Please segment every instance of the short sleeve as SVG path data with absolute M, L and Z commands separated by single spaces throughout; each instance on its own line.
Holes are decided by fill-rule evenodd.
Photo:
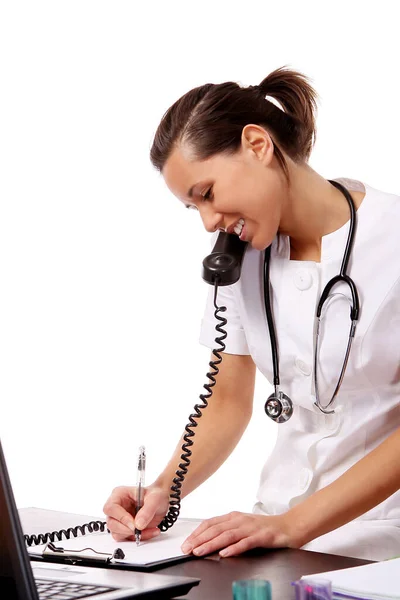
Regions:
M 250 354 L 244 330 L 241 321 L 234 289 L 236 284 L 229 286 L 222 286 L 218 288 L 217 301 L 217 306 L 226 306 L 227 310 L 218 314 L 227 319 L 227 323 L 223 328 L 227 331 L 227 336 L 224 342 L 226 347 L 224 351 L 229 354 L 247 355 Z M 215 328 L 219 322 L 214 315 L 215 311 L 214 302 L 214 287 L 210 285 L 204 316 L 202 321 L 199 342 L 212 349 L 218 349 L 218 345 L 215 341 L 216 337 L 220 335 Z

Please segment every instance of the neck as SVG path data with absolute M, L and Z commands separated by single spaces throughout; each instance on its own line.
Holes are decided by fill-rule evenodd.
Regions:
M 322 237 L 338 229 L 348 221 L 350 217 L 349 207 L 346 199 L 341 191 L 336 188 L 307 165 L 297 165 L 289 163 L 290 185 L 282 211 L 279 232 L 289 236 L 292 251 L 291 255 L 306 255 L 312 260 L 320 260 Z M 364 194 L 360 194 L 356 199 L 352 193 L 357 208 Z

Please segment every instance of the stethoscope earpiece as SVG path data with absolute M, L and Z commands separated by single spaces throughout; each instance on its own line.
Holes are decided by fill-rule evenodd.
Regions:
M 287 395 L 280 391 L 277 393 L 275 392 L 270 395 L 267 400 L 264 407 L 266 414 L 275 422 L 279 423 L 283 423 L 289 420 L 292 415 L 293 411 L 293 404 L 291 400 Z

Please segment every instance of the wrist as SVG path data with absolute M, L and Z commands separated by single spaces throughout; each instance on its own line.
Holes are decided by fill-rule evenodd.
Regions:
M 160 475 L 155 481 L 148 486 L 147 487 L 151 490 L 155 489 L 160 490 L 169 496 L 170 494 L 171 489 L 172 481 L 162 475 Z
M 285 515 L 286 529 L 289 541 L 288 546 L 296 549 L 300 548 L 318 536 L 314 532 L 315 521 L 316 523 L 315 513 L 311 514 L 307 506 L 302 503 L 290 509 Z

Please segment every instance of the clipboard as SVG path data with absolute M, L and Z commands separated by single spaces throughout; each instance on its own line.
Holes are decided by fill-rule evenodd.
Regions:
M 115 541 L 105 528 L 87 534 L 85 530 L 75 532 L 67 537 L 60 535 L 62 531 L 54 531 L 50 534 L 35 536 L 39 542 L 28 547 L 28 552 L 31 559 L 37 561 L 43 561 L 72 565 L 91 566 L 140 571 L 154 571 L 178 563 L 197 558 L 196 556 L 182 554 L 181 545 L 188 535 L 198 526 L 201 521 L 197 519 L 178 519 L 173 528 L 148 541 L 142 541 L 139 547 L 132 541 L 119 542 Z M 53 518 L 48 524 L 52 527 L 58 524 L 66 524 L 58 513 L 48 515 Z M 43 515 L 30 512 L 30 523 L 34 517 Z M 34 529 L 28 522 L 26 529 Z M 67 518 L 72 520 L 76 517 L 72 515 Z M 36 530 L 40 529 L 40 525 L 36 523 Z
M 86 566 L 95 566 L 105 568 L 150 572 L 158 569 L 194 559 L 199 559 L 194 555 L 185 555 L 167 558 L 145 563 L 139 563 L 127 562 L 125 559 L 125 554 L 122 549 L 117 547 L 113 553 L 103 552 L 96 550 L 91 547 L 84 547 L 76 550 L 66 549 L 62 546 L 49 542 L 41 552 L 36 553 L 36 549 L 32 549 L 29 554 L 31 560 L 41 562 L 43 561 L 69 565 Z M 82 546 L 86 546 L 83 542 Z

